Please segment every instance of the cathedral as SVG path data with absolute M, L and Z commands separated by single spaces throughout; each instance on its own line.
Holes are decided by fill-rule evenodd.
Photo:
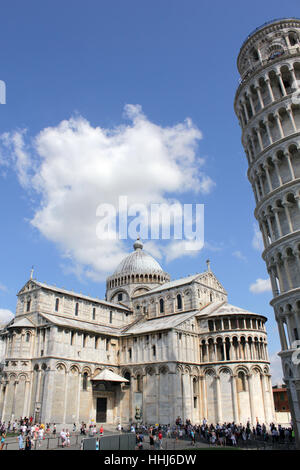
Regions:
M 105 301 L 37 281 L 32 276 L 18 294 L 15 318 L 0 330 L 0 420 L 5 421 L 33 416 L 36 421 L 49 422 L 67 426 L 75 422 L 118 424 L 126 425 L 132 422 L 141 422 L 149 424 L 173 424 L 178 417 L 196 424 L 206 418 L 208 423 L 227 422 L 245 423 L 249 421 L 253 424 L 274 422 L 275 418 L 265 324 L 266 317 L 229 304 L 226 291 L 212 272 L 208 260 L 206 271 L 172 281 L 156 260 L 144 250 L 142 242 L 137 238 L 133 250 L 107 279 Z

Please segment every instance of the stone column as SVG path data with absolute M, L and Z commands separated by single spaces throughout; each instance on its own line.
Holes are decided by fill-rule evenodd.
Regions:
M 12 403 L 11 420 L 14 420 L 15 416 L 15 410 L 16 400 L 17 390 L 17 386 L 19 382 L 16 380 L 15 379 L 14 385 L 13 398 Z
M 297 132 L 297 128 L 295 122 L 292 110 L 290 107 L 287 107 L 286 110 L 292 125 L 294 132 Z
M 283 256 L 283 262 L 285 270 L 287 280 L 288 280 L 289 289 L 293 289 L 293 285 L 292 280 L 290 274 L 290 269 L 288 265 L 288 262 L 289 256 L 285 256 L 287 255 Z
M 272 192 L 273 190 L 273 189 L 270 177 L 269 170 L 269 166 L 266 162 L 263 166 L 265 170 L 268 184 L 269 188 L 269 192 Z
M 201 382 L 202 388 L 203 406 L 203 418 L 208 418 L 208 414 L 207 399 L 206 381 L 206 375 L 202 376 L 202 384 Z
M 280 172 L 278 165 L 279 161 L 277 157 L 273 157 L 273 161 L 275 168 L 276 174 L 279 184 L 280 187 L 282 184 L 282 180 Z
M 64 402 L 63 419 L 63 423 L 66 424 L 67 424 L 66 421 L 67 403 L 68 395 L 68 385 L 69 371 L 65 371 L 65 380 L 64 397 Z
M 280 338 L 281 346 L 282 351 L 284 351 L 288 349 L 287 339 L 286 338 L 285 331 L 283 325 L 283 321 L 281 317 L 280 316 L 277 320 L 277 322 L 279 333 Z
M 157 423 L 160 423 L 160 373 L 158 372 L 155 373 L 156 392 L 157 397 L 156 402 L 156 409 Z
M 245 101 L 242 101 L 242 103 L 243 107 L 247 122 L 249 121 L 249 116 L 246 104 L 245 105 Z
M 274 116 L 276 120 L 279 130 L 280 134 L 280 137 L 281 139 L 285 137 L 283 129 L 281 122 L 280 117 L 278 112 L 277 112 L 273 114 L 275 115 Z
M 278 213 L 282 211 L 283 210 L 277 207 L 274 207 L 273 210 L 274 215 L 276 223 L 277 229 L 277 230 L 279 237 L 282 237 L 282 231 L 280 222 Z
M 79 370 L 78 374 L 78 378 L 77 395 L 77 401 L 76 418 L 76 422 L 79 423 L 80 419 L 80 407 L 81 389 L 82 378 L 82 374 Z
M 252 424 L 255 424 L 256 420 L 255 419 L 255 413 L 253 397 L 254 397 L 253 382 L 253 378 L 251 374 L 250 374 L 246 377 L 248 377 L 248 382 L 249 398 L 250 406 L 251 420 Z
M 6 404 L 7 397 L 8 393 L 8 386 L 9 382 L 7 381 L 3 384 L 5 385 L 5 389 L 4 393 L 3 402 L 2 412 L 1 421 L 3 422 L 5 420 Z
M 175 422 L 177 417 L 176 412 L 177 412 L 176 403 L 176 396 L 177 390 L 176 385 L 176 372 L 175 372 L 170 371 L 168 375 L 169 391 L 169 401 L 170 407 L 169 405 L 170 413 L 170 424 L 176 423 Z
M 274 102 L 275 98 L 274 97 L 273 91 L 271 86 L 269 77 L 266 77 L 265 79 L 265 83 L 266 82 L 270 97 L 272 102 Z
M 238 423 L 239 421 L 238 403 L 237 396 L 236 381 L 237 375 L 235 374 L 234 373 L 231 377 L 232 398 L 233 408 L 233 418 L 235 423 Z
M 217 375 L 215 377 L 216 386 L 217 404 L 217 420 L 220 424 L 221 423 L 223 422 L 222 413 L 222 401 L 221 392 L 220 381 L 220 377 L 221 376 Z
M 261 93 L 260 88 L 260 87 L 257 82 L 255 85 L 255 88 L 257 92 L 258 98 L 261 108 L 262 109 L 264 108 L 264 104 Z
M 287 95 L 285 87 L 283 82 L 282 77 L 280 72 L 277 72 L 276 75 L 278 79 L 281 90 L 282 90 L 283 96 L 286 96 Z
M 290 154 L 287 152 L 284 153 L 284 154 L 287 160 L 289 169 L 291 176 L 291 180 L 294 180 L 295 179 L 295 175 L 293 167 L 291 161 Z
M 292 203 L 288 202 L 283 202 L 282 204 L 284 207 L 286 218 L 288 223 L 289 231 L 292 233 L 294 230 L 290 214 L 289 209 L 292 205 Z
M 23 412 L 22 416 L 25 417 L 29 417 L 29 398 L 30 386 L 30 382 L 29 380 L 25 380 L 25 392 L 24 397 Z
M 260 149 L 262 152 L 264 149 L 264 147 L 262 139 L 261 134 L 260 128 L 257 128 L 256 130 L 259 143 Z
M 134 400 L 134 391 L 136 387 L 135 378 L 133 374 L 131 372 L 130 385 L 130 389 L 129 408 L 129 418 L 132 418 L 133 422 L 135 419 Z
M 255 110 L 255 109 L 252 98 L 251 93 L 252 92 L 248 91 L 247 96 L 248 97 L 251 108 L 251 110 L 254 117 L 256 113 Z

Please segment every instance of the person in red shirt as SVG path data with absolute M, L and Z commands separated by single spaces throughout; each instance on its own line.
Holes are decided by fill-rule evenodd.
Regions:
M 102 425 L 101 424 L 100 431 L 100 435 L 101 437 L 104 433 L 104 430 Z
M 163 436 L 161 431 L 159 431 L 158 435 L 159 445 L 159 449 L 162 449 L 162 442 Z

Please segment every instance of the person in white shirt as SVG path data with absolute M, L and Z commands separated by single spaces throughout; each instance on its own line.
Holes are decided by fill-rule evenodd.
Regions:
M 43 439 L 44 433 L 44 429 L 41 427 L 38 431 L 38 436 L 39 448 L 41 445 L 41 443 Z
M 62 429 L 61 433 L 60 431 L 60 435 L 62 442 L 62 447 L 65 447 L 66 441 L 66 434 L 64 429 Z

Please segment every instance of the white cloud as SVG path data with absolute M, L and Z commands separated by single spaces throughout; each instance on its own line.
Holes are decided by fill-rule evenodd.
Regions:
M 7 288 L 4 284 L 0 283 L 0 291 L 5 292 L 7 292 L 8 289 Z
M 169 243 L 165 249 L 165 254 L 167 262 L 180 258 L 184 256 L 197 256 L 202 248 L 203 248 L 204 244 L 201 240 L 174 240 Z
M 149 121 L 143 113 L 139 105 L 126 105 L 125 110 L 125 117 L 129 120 L 129 124 L 110 129 L 94 127 L 86 120 L 79 116 L 63 121 L 56 126 L 43 129 L 31 142 L 26 142 L 26 131 L 1 135 L 2 150 L 14 164 L 21 185 L 33 194 L 38 195 L 38 206 L 30 223 L 45 237 L 59 246 L 67 264 L 72 264 L 75 270 L 91 278 L 105 278 L 127 253 L 128 247 L 122 240 L 98 240 L 96 230 L 99 219 L 96 215 L 98 204 L 109 203 L 117 207 L 119 196 L 124 194 L 128 199 L 128 204 L 141 203 L 148 207 L 153 203 L 169 202 L 171 195 L 187 193 L 208 194 L 215 184 L 203 170 L 205 160 L 197 155 L 197 147 L 202 134 L 190 119 L 170 127 L 162 127 Z M 165 252 L 170 260 L 182 255 L 185 245 L 171 243 L 163 248 L 156 243 L 156 250 Z
M 258 278 L 254 283 L 250 285 L 250 291 L 255 294 L 258 294 L 271 291 L 271 284 L 270 279 L 264 279 Z
M 7 324 L 14 316 L 14 315 L 10 310 L 6 309 L 1 309 L 0 307 L 0 324 L 3 325 Z
M 252 240 L 252 247 L 256 250 L 262 252 L 264 249 L 264 245 L 262 235 L 257 223 L 254 223 L 253 227 L 254 229 L 254 234 Z
M 241 251 L 238 250 L 234 252 L 233 251 L 232 255 L 237 258 L 243 261 L 247 261 L 247 260 L 246 256 L 243 255 Z

